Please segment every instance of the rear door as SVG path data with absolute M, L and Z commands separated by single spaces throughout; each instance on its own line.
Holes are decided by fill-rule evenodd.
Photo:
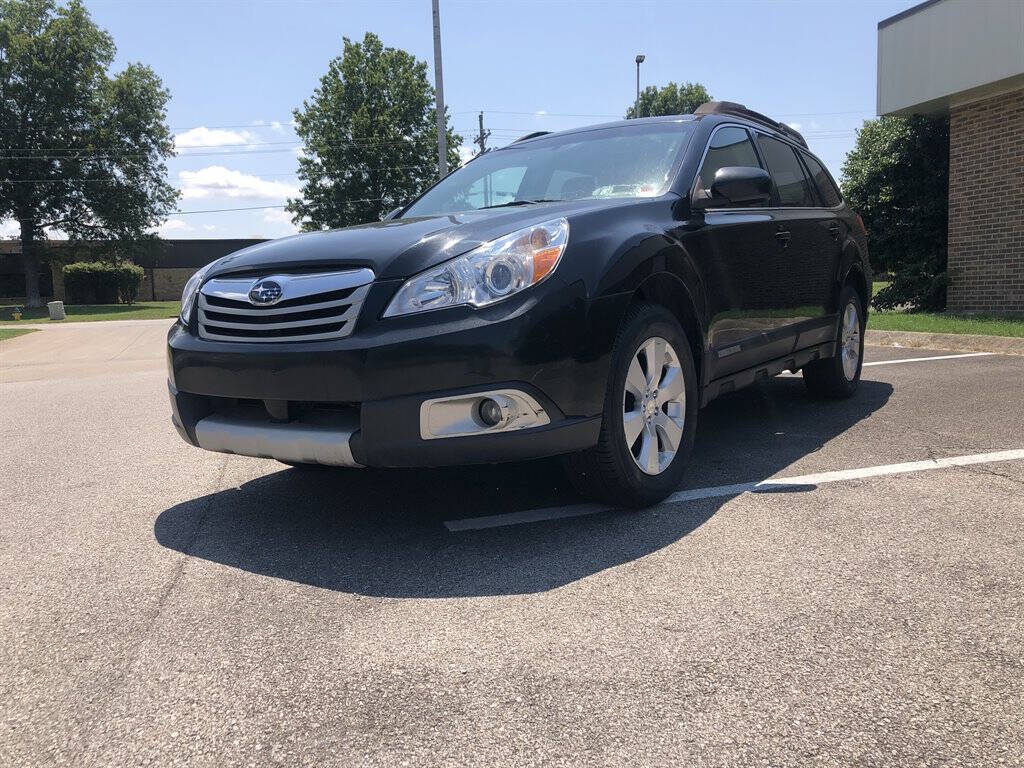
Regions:
M 820 226 L 816 235 L 822 244 L 822 252 L 826 259 L 828 270 L 824 302 L 827 312 L 836 311 L 835 302 L 839 298 L 835 295 L 840 265 L 842 261 L 843 244 L 846 240 L 849 228 L 846 222 L 840 214 L 842 210 L 842 197 L 837 185 L 823 165 L 813 156 L 801 150 L 800 154 L 809 173 L 819 203 Z
M 827 314 L 832 278 L 836 241 L 833 230 L 835 214 L 821 207 L 796 149 L 789 144 L 769 135 L 758 133 L 758 148 L 775 184 L 777 196 L 776 240 L 780 248 L 776 272 L 769 278 L 777 307 L 779 324 L 791 337 L 797 350 L 832 338 L 831 318 Z

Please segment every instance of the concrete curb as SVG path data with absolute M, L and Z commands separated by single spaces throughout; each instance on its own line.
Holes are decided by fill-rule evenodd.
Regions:
M 7 329 L 13 329 L 22 328 L 26 329 L 49 330 L 61 328 L 77 328 L 97 326 L 102 327 L 144 326 L 164 325 L 168 328 L 176 321 L 172 318 L 159 318 L 155 319 L 136 319 L 89 321 L 62 321 L 42 323 L 36 323 L 21 321 L 8 323 L 0 321 L 0 328 Z
M 865 343 L 878 346 L 896 346 L 956 351 L 966 351 L 989 352 L 1001 354 L 1024 355 L 1024 338 L 965 334 L 950 334 L 868 330 L 865 337 Z

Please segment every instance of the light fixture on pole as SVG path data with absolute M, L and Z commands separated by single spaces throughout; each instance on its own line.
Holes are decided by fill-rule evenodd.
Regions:
M 634 112 L 634 117 L 636 118 L 640 117 L 639 110 L 640 86 L 640 65 L 645 59 L 645 55 L 641 54 L 638 54 L 635 59 L 636 65 L 636 98 Z

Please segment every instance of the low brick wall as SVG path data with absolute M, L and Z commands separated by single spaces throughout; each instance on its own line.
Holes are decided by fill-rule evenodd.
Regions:
M 991 98 L 954 108 L 950 112 L 950 151 L 948 269 L 949 273 L 948 309 L 958 311 L 1024 311 L 1024 88 Z

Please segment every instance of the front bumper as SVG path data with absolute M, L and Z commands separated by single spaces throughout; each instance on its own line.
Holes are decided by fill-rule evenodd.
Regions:
M 590 332 L 581 285 L 568 286 L 552 280 L 544 292 L 481 310 L 455 308 L 436 313 L 384 321 L 361 321 L 351 337 L 325 342 L 246 344 L 203 340 L 178 322 L 168 334 L 169 388 L 175 426 L 187 442 L 208 449 L 275 458 L 284 461 L 379 467 L 439 466 L 510 461 L 572 452 L 597 444 L 607 371 L 607 353 Z M 421 407 L 427 399 L 505 388 L 527 393 L 543 407 L 551 423 L 515 431 L 426 439 L 421 434 Z M 272 421 L 263 401 L 291 404 L 287 421 Z

